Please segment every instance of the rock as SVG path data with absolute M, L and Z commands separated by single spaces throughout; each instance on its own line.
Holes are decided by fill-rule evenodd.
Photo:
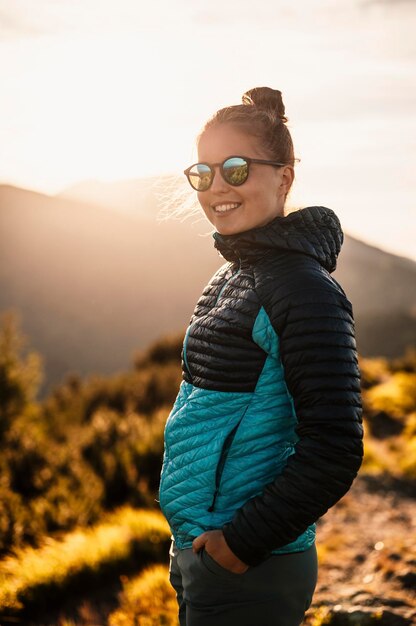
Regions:
M 358 563 L 363 563 L 367 558 L 368 557 L 364 554 L 362 553 L 358 553 L 354 556 L 354 560 Z
M 399 561 L 403 559 L 402 555 L 398 553 L 393 552 L 388 554 L 388 558 L 394 561 Z
M 403 607 L 408 606 L 408 604 L 404 599 L 383 597 L 382 602 L 385 606 L 394 607 Z
M 392 597 L 390 598 L 385 596 L 381 597 L 377 595 L 371 594 L 363 590 L 359 590 L 349 596 L 349 603 L 366 607 L 382 606 L 391 607 L 405 607 L 409 606 L 407 602 L 402 598 L 397 598 Z
M 416 590 L 416 571 L 413 571 L 409 569 L 397 574 L 396 576 L 397 580 L 399 580 L 403 587 L 407 589 L 411 589 Z
M 375 604 L 379 605 L 380 601 L 377 597 L 367 592 L 362 590 L 358 590 L 350 596 L 350 600 L 353 604 L 357 605 L 366 606 L 372 606 Z
M 348 609 L 343 609 L 341 604 L 331 609 L 322 609 L 317 615 L 318 620 L 315 623 L 327 626 L 411 626 L 413 620 L 383 607 L 376 609 L 370 609 L 366 607 L 360 606 Z

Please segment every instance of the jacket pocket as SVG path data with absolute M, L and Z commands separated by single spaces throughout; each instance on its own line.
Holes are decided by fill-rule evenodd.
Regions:
M 223 470 L 228 454 L 237 431 L 244 416 L 245 410 L 243 415 L 224 440 L 216 470 L 215 487 L 213 498 L 210 506 L 207 511 L 211 512 L 214 510 L 215 503 L 219 490 Z

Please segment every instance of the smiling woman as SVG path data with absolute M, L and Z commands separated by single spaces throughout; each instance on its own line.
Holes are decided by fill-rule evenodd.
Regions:
M 299 626 L 312 599 L 317 580 L 316 521 L 348 491 L 360 467 L 363 453 L 362 406 L 352 307 L 339 283 L 331 277 L 344 238 L 339 219 L 329 207 L 310 206 L 286 215 L 284 206 L 294 178 L 294 154 L 280 91 L 264 87 L 244 93 L 243 104 L 222 108 L 208 121 L 198 138 L 198 162 L 184 171 L 209 222 L 215 227 L 214 244 L 226 262 L 209 281 L 196 305 L 183 341 L 182 360 L 183 381 L 165 427 L 165 448 L 159 488 L 160 506 L 171 528 L 170 580 L 177 593 L 180 626 L 253 626 Z

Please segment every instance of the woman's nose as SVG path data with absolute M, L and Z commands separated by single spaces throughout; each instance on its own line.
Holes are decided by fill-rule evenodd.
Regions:
M 230 189 L 228 184 L 224 179 L 221 172 L 220 167 L 221 166 L 215 166 L 214 169 L 214 175 L 213 180 L 211 186 L 211 191 L 217 191 L 226 190 Z

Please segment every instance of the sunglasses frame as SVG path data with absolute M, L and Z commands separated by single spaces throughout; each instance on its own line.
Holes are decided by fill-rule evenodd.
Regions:
M 198 162 L 193 164 L 186 169 L 184 171 L 189 183 L 193 189 L 199 192 L 207 191 L 212 185 L 215 175 L 215 166 L 219 166 L 221 174 L 225 182 L 233 186 L 239 186 L 245 183 L 249 176 L 250 170 L 250 166 L 252 163 L 259 164 L 264 164 L 281 167 L 289 164 L 274 161 L 252 158 L 240 155 L 232 155 L 227 157 L 224 161 L 216 163 Z M 232 183 L 225 178 L 224 171 L 224 164 L 229 160 L 234 158 L 244 159 L 247 164 L 247 177 L 241 183 Z M 207 188 L 202 190 L 195 188 L 190 179 L 190 170 L 197 165 L 206 165 L 210 170 L 212 175 L 210 183 Z

